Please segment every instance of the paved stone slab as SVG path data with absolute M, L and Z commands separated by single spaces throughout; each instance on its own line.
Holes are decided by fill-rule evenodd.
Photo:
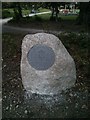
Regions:
M 57 94 L 61 92 L 63 90 L 65 90 L 74 86 L 76 78 L 76 73 L 75 64 L 73 59 L 67 51 L 66 49 L 60 40 L 55 36 L 51 34 L 43 33 L 38 33 L 36 34 L 30 35 L 26 35 L 23 40 L 22 45 L 22 49 L 21 68 L 21 75 L 23 84 L 28 93 L 30 92 L 35 93 L 42 94 L 46 94 L 50 95 L 53 94 Z

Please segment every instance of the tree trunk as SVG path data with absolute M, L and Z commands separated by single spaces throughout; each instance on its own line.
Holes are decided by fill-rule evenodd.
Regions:
M 79 24 L 80 25 L 85 23 L 86 25 L 88 18 L 88 11 L 90 8 L 90 3 L 88 2 L 81 2 L 80 5 L 80 10 L 79 15 L 77 20 L 77 24 Z
M 54 16 L 54 12 L 55 14 L 55 18 L 56 22 L 58 18 L 59 9 L 58 11 L 58 6 L 57 2 L 52 2 L 51 4 L 52 10 L 52 15 L 51 17 L 53 20 Z
M 20 3 L 18 3 L 18 12 L 20 17 L 22 17 L 22 9 L 20 5 Z
M 22 18 L 22 10 L 20 4 L 21 3 L 14 3 L 13 7 L 14 5 L 14 10 L 13 8 L 14 12 L 14 19 L 20 20 L 18 19 Z

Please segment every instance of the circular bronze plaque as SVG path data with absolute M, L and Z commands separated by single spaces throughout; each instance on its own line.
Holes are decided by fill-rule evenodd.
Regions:
M 36 44 L 38 45 L 34 45 L 29 51 L 27 56 L 28 58 L 28 60 L 30 65 L 37 70 L 46 70 L 51 67 L 54 63 L 55 59 L 55 54 L 52 48 L 47 46 L 48 45 Z

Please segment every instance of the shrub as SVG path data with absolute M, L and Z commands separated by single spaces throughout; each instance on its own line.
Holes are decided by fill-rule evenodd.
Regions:
M 13 15 L 13 14 L 7 10 L 2 10 L 2 18 L 6 18 L 14 16 Z

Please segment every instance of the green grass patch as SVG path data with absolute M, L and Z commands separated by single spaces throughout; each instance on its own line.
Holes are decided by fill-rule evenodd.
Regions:
M 4 10 L 8 11 L 12 13 L 13 13 L 13 8 L 9 8 L 7 9 L 1 9 Z
M 10 9 L 3 9 L 2 12 L 2 18 L 14 17 L 12 16 L 14 16 L 14 12 L 12 8 Z M 22 15 L 26 15 L 30 14 L 30 10 L 27 10 L 23 9 L 22 11 Z
M 20 22 L 22 22 L 22 20 L 26 22 L 27 24 L 30 20 L 30 22 L 33 21 L 40 21 L 38 20 L 42 21 L 46 21 L 50 20 L 51 14 L 52 13 L 46 13 L 48 14 L 37 15 L 30 17 L 22 18 Z M 76 15 L 66 16 L 62 15 L 64 16 L 59 15 L 58 21 L 59 19 L 62 20 L 70 20 L 75 21 L 77 17 Z M 28 15 L 29 13 L 28 9 L 27 11 L 25 11 L 24 10 L 23 15 Z M 14 20 L 14 22 L 15 22 L 15 21 Z M 16 22 L 17 22 L 17 21 L 16 20 Z M 19 21 L 18 20 L 18 22 L 19 22 Z
M 59 18 L 60 16 L 62 20 L 76 20 L 78 16 L 76 15 L 65 15 L 67 16 L 63 15 L 59 15 Z
M 32 10 L 27 10 L 23 9 L 22 11 L 22 15 L 29 15 L 31 11 Z
M 10 9 L 2 9 L 2 18 L 14 17 L 12 16 L 14 16 L 14 12 L 12 8 L 8 8 Z M 59 13 L 59 17 L 63 20 L 76 20 L 77 19 L 77 15 L 68 15 L 64 16 L 66 15 L 60 15 Z M 48 13 L 43 15 L 37 15 L 39 19 L 40 16 L 42 20 L 49 20 L 51 15 L 51 13 Z M 22 9 L 22 15 L 29 15 L 31 13 L 31 9 L 27 10 L 28 9 Z M 46 12 L 51 11 L 49 9 L 41 8 L 40 8 L 36 11 L 41 12 Z M 37 19 L 36 18 L 36 20 L 37 20 Z
M 14 17 L 13 16 L 14 14 L 13 9 L 2 9 L 2 18 Z
M 62 15 L 57 16 L 63 20 L 76 20 L 78 16 L 76 15 L 66 15 L 68 16 Z M 46 13 L 48 14 L 37 15 L 39 18 L 40 16 L 43 21 L 46 20 L 50 20 L 51 14 L 52 13 Z
M 78 16 L 76 15 L 68 15 L 64 16 L 66 15 L 60 15 L 60 13 L 58 17 L 62 19 L 63 20 L 76 20 Z M 51 13 L 46 13 L 48 14 L 36 15 L 42 18 L 41 19 L 45 20 L 49 20 L 51 15 Z
M 36 15 L 39 17 L 44 21 L 50 20 L 51 13 L 46 13 L 48 14 Z
M 51 14 L 49 13 L 46 14 L 42 15 L 37 15 L 30 17 L 29 16 L 21 18 L 19 21 L 15 19 L 10 20 L 9 23 L 29 23 L 37 21 L 36 22 L 46 21 L 50 20 L 50 18 Z
M 41 12 L 46 12 L 50 11 L 50 9 L 42 8 L 38 8 L 38 11 Z
M 10 9 L 2 9 L 2 18 L 4 18 L 13 17 L 14 15 L 14 13 L 13 8 L 8 8 Z M 22 15 L 29 15 L 31 13 L 31 9 L 26 10 L 28 9 L 22 9 Z M 49 9 L 41 8 L 40 8 L 35 12 L 46 12 L 51 11 Z

